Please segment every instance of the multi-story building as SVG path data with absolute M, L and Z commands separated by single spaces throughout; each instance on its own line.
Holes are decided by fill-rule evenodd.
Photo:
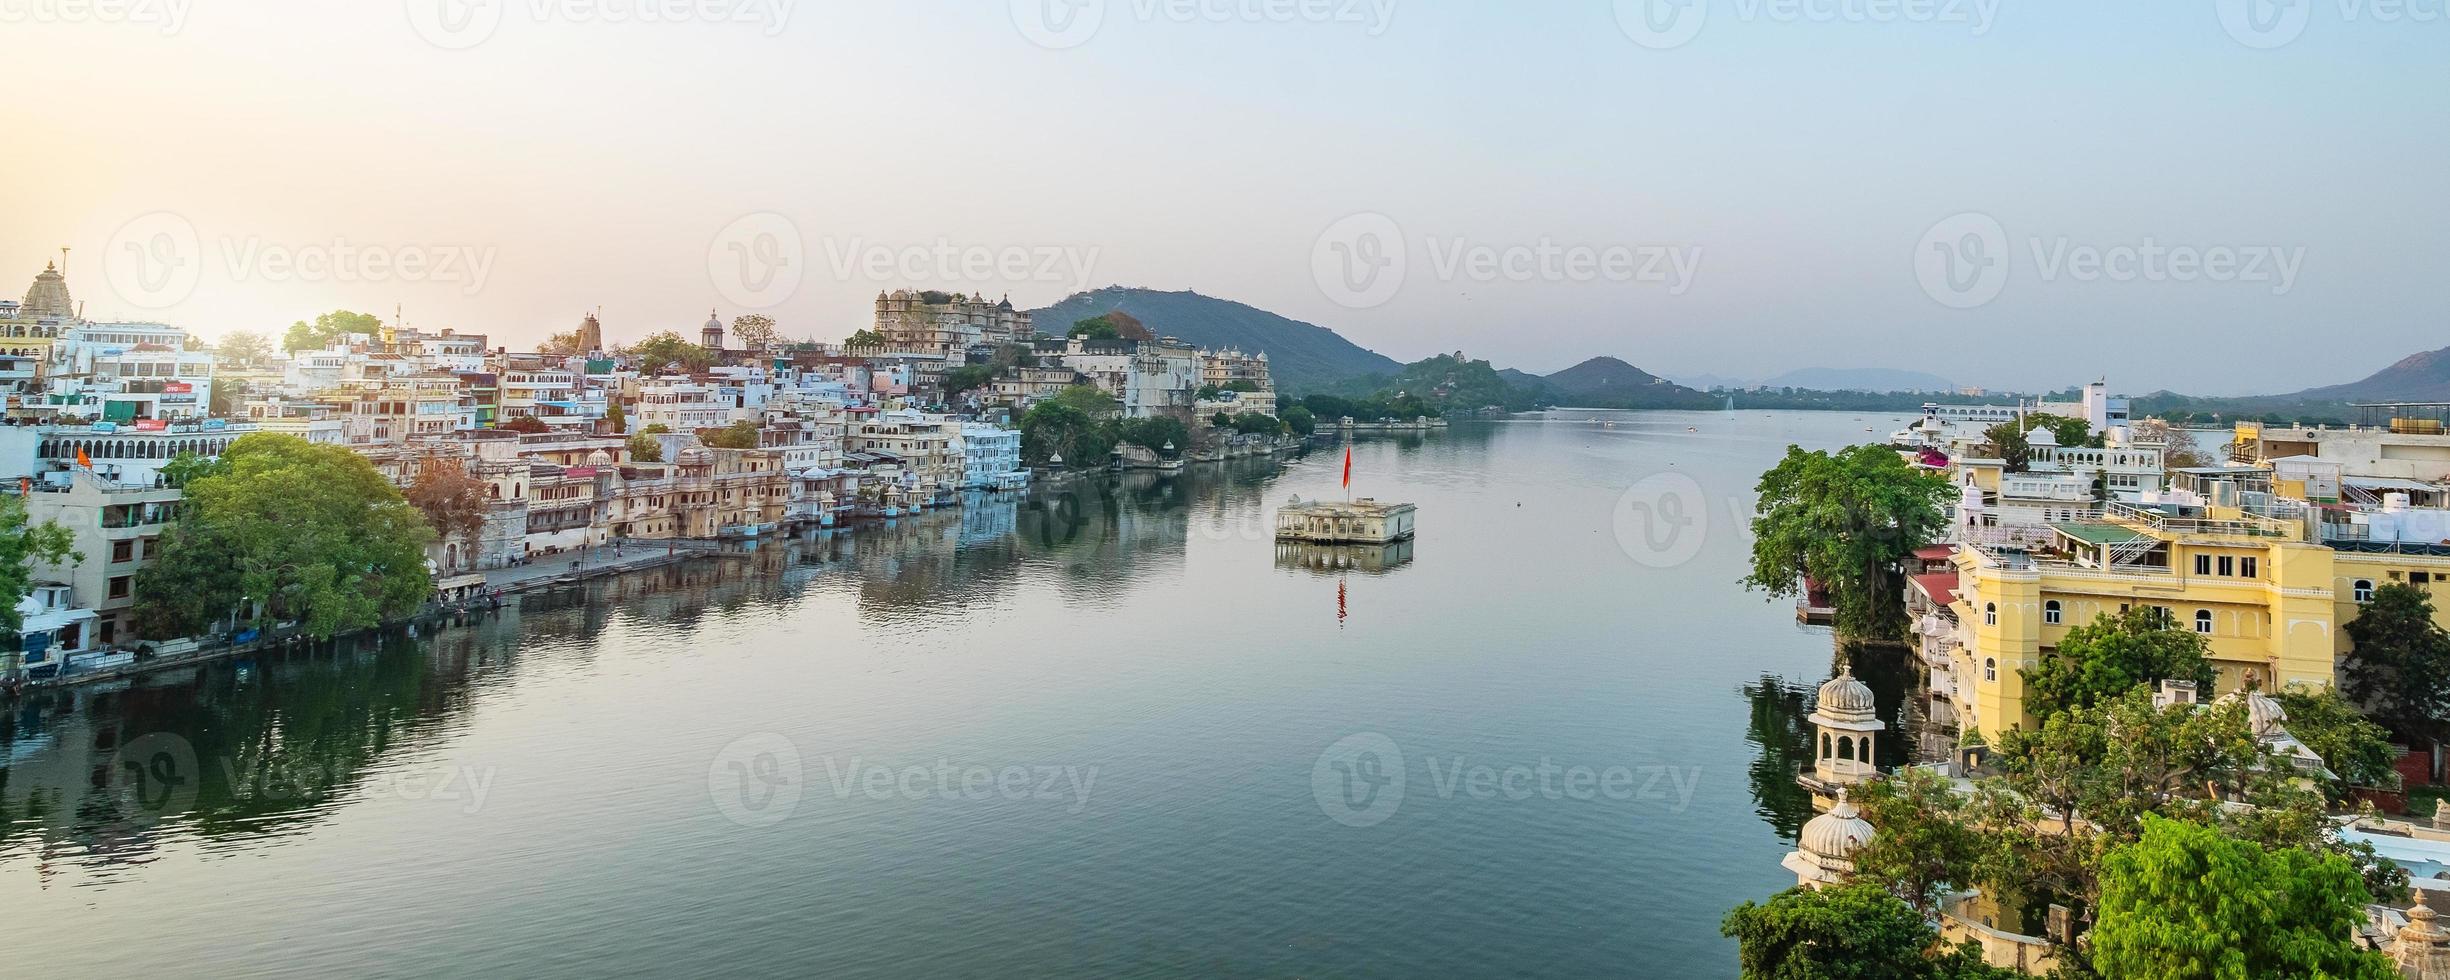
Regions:
M 660 425 L 671 433 L 690 433 L 700 428 L 716 428 L 728 424 L 733 417 L 731 404 L 718 399 L 716 388 L 691 379 L 674 375 L 638 379 L 630 423 L 633 431 L 640 431 L 651 425 Z
M 458 375 L 436 372 L 345 384 L 319 395 L 319 400 L 334 406 L 343 422 L 348 443 L 354 446 L 395 444 L 477 427 L 477 409 Z
M 183 496 L 180 490 L 153 486 L 150 482 L 130 486 L 86 472 L 74 472 L 61 482 L 36 482 L 25 498 L 30 522 L 56 522 L 70 533 L 73 552 L 80 557 L 64 563 L 35 562 L 31 568 L 36 581 L 61 583 L 70 586 L 73 606 L 94 611 L 94 642 L 107 645 L 134 636 L 130 621 L 136 600 L 134 583 L 137 572 L 156 555 L 162 536 L 176 516 Z
M 210 458 L 222 454 L 234 440 L 259 428 L 252 422 L 206 419 L 181 421 L 142 420 L 132 423 L 51 424 L 0 426 L 0 479 L 29 478 L 38 484 L 67 485 L 71 471 L 88 468 L 107 484 L 151 487 L 158 483 L 159 466 L 186 452 Z
M 950 494 L 965 483 L 966 461 L 961 444 L 961 425 L 952 419 L 906 410 L 855 414 L 843 438 L 846 459 L 871 468 L 881 461 L 898 469 L 899 482 L 922 502 L 932 504 L 948 499 Z
M 1201 374 L 1199 351 L 1192 346 L 1170 338 L 1148 341 L 1072 338 L 1062 354 L 1063 365 L 1100 386 L 1120 402 L 1124 416 L 1135 418 L 1169 415 L 1189 421 L 1195 409 Z
M 2378 418 L 2377 424 L 2342 428 L 2319 426 L 2271 426 L 2249 422 L 2236 424 L 2230 450 L 2231 462 L 2260 466 L 2295 457 L 2332 463 L 2357 476 L 2439 483 L 2450 477 L 2450 403 L 2392 403 L 2366 406 Z
M 1020 432 L 989 424 L 963 423 L 959 429 L 964 460 L 964 476 L 961 486 L 965 489 L 1013 490 L 1026 487 L 1030 476 L 1021 464 Z
M 954 294 L 931 291 L 898 290 L 889 294 L 880 292 L 875 304 L 874 331 L 883 337 L 888 347 L 945 353 L 963 352 L 973 345 L 1027 343 L 1035 333 L 1031 313 L 1016 310 L 1007 298 L 990 304 L 977 294 L 967 298 Z

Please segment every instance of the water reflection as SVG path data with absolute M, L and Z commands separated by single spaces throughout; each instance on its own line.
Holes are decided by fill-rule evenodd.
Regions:
M 1740 688 L 1751 710 L 1746 737 L 1757 753 L 1747 772 L 1758 814 L 1786 841 L 1796 840 L 1803 824 L 1815 814 L 1811 795 L 1797 780 L 1797 774 L 1808 769 L 1814 760 L 1812 730 L 1807 719 L 1817 685 L 1803 686 L 1766 673 L 1757 681 Z
M 1276 543 L 1275 561 L 1276 567 L 1334 574 L 1357 572 L 1370 575 L 1379 575 L 1399 569 L 1412 561 L 1414 542 L 1410 539 L 1384 544 L 1325 544 L 1302 541 L 1280 541 Z
M 1252 512 L 1274 470 L 1269 460 L 1244 460 L 1173 475 L 1099 475 L 1028 495 L 980 495 L 964 507 L 929 512 L 855 530 L 820 531 L 738 547 L 701 560 L 523 595 L 504 608 L 418 635 L 395 630 L 123 681 L 31 695 L 0 716 L 0 868 L 31 861 L 45 879 L 72 869 L 101 882 L 137 869 L 175 841 L 210 850 L 256 846 L 311 829 L 349 801 L 395 791 L 413 775 L 427 794 L 452 773 L 411 773 L 465 729 L 471 703 L 488 688 L 541 665 L 586 668 L 604 654 L 603 633 L 627 627 L 680 638 L 717 617 L 795 602 L 821 576 L 844 576 L 862 618 L 900 620 L 1010 592 L 1029 563 L 1058 563 L 1080 602 L 1114 601 L 1113 584 L 1184 560 L 1187 540 L 1237 519 L 1264 527 Z M 1229 505 L 1230 490 L 1251 502 Z

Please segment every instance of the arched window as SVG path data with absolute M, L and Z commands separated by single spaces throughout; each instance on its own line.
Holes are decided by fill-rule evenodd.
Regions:
M 2060 600 L 2047 600 L 2044 605 L 2044 620 L 2047 625 L 2060 625 L 2063 620 L 2063 608 Z
M 1825 732 L 1821 735 L 1820 744 L 1820 754 L 1822 758 L 1830 758 L 1832 755 L 1832 740 L 1830 735 Z
M 2367 603 L 2373 601 L 2375 588 L 2371 580 L 2358 579 L 2353 584 L 2353 598 L 2356 603 Z
M 1986 603 L 1984 609 L 1985 626 L 1996 626 L 1998 621 L 1997 611 L 1997 607 L 1995 603 Z
M 1838 740 L 1839 759 L 1851 761 L 1855 758 L 1853 742 L 1851 737 L 1841 736 Z
M 2214 619 L 2212 611 L 2205 609 L 2199 609 L 2194 615 L 2195 631 L 2200 634 L 2209 634 L 2213 633 Z
M 1997 662 L 1995 658 L 1986 658 L 1984 662 L 1984 681 L 1996 681 L 1998 678 L 1997 667 Z

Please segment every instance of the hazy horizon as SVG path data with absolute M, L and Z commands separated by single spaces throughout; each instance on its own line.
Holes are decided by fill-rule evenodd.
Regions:
M 1659 374 L 1764 378 L 1806 367 L 1905 369 L 1999 389 L 2056 390 L 2102 375 L 2127 393 L 2268 394 L 2354 380 L 2441 341 L 2431 283 L 2450 234 L 2439 178 L 2448 24 L 2357 3 L 2194 2 L 2110 12 L 1971 0 L 1604 0 L 1527 9 L 1397 0 L 1075 0 L 822 6 L 785 0 L 414 0 L 353 5 L 142 0 L 110 11 L 0 0 L 21 78 L 47 81 L 0 112 L 19 142 L 1 198 L 15 229 L 0 242 L 0 295 L 15 297 L 62 245 L 88 316 L 163 319 L 212 338 L 350 308 L 529 345 L 601 306 L 610 338 L 765 312 L 790 336 L 837 340 L 862 327 L 878 290 L 940 287 L 1036 307 L 1110 283 L 1198 291 L 1322 325 L 1401 361 L 1452 349 L 1541 374 L 1606 354 Z M 2297 351 L 2314 337 L 2348 341 L 2311 358 Z

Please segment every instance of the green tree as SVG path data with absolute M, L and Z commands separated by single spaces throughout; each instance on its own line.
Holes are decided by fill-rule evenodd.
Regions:
M 608 398 L 606 413 L 604 419 L 607 426 L 614 434 L 625 434 L 627 429 L 626 411 L 617 397 Z
M 2366 891 L 2358 872 L 2344 859 L 2296 848 L 2268 849 L 2200 824 L 2147 815 L 2140 839 L 2111 850 L 2103 860 L 2100 917 L 2091 932 L 2092 966 L 2107 980 L 2256 980 L 2267 977 L 2310 977 L 2394 980 L 2400 975 L 2382 956 L 2355 946 L 2355 929 L 2362 922 Z
M 686 341 L 675 332 L 667 330 L 653 334 L 620 351 L 635 361 L 641 373 L 647 375 L 659 374 L 673 367 L 689 373 L 706 371 L 714 364 L 714 354 L 705 347 Z
M 1109 418 L 1120 413 L 1121 403 L 1099 386 L 1092 384 L 1078 384 L 1064 389 L 1048 400 L 1052 403 L 1061 404 L 1078 410 L 1091 418 L 1098 419 Z
M 1155 451 L 1170 445 L 1178 450 L 1186 449 L 1191 445 L 1188 427 L 1180 420 L 1167 415 L 1123 420 L 1116 432 L 1117 440 Z
M 844 347 L 880 347 L 885 346 L 886 340 L 883 335 L 873 330 L 862 329 L 844 340 Z
M 781 339 L 776 322 L 772 317 L 762 314 L 749 313 L 736 316 L 732 322 L 729 334 L 730 340 L 738 344 L 740 349 L 754 353 L 761 353 L 780 346 Z
M 0 626 L 12 647 L 16 644 L 24 619 L 16 605 L 33 591 L 33 563 L 58 565 L 82 562 L 84 556 L 74 551 L 72 533 L 52 520 L 32 524 L 22 496 L 0 496 L 0 608 Z
M 631 461 L 639 463 L 659 463 L 663 461 L 661 443 L 650 434 L 642 432 L 629 437 L 627 444 L 628 455 Z
M 524 415 L 498 421 L 495 427 L 502 430 L 528 434 L 540 434 L 550 431 L 550 427 L 538 418 Z
M 270 341 L 261 333 L 241 330 L 230 333 L 214 348 L 216 364 L 227 367 L 251 367 L 262 363 L 271 353 Z
M 1857 870 L 1852 881 L 1879 885 L 1928 918 L 1935 914 L 1940 900 L 1950 888 L 1973 887 L 1980 879 L 1980 870 L 1993 859 L 1989 851 L 1994 838 L 1977 830 L 1970 820 L 1968 798 L 1958 793 L 1948 780 L 1927 769 L 1906 766 L 1887 778 L 1867 782 L 1851 798 L 1878 833 L 1852 856 Z
M 376 315 L 343 311 L 334 311 L 318 316 L 313 322 L 299 321 L 293 323 L 284 336 L 283 349 L 290 352 L 326 348 L 346 334 L 378 335 L 383 325 Z
M 2029 431 L 2042 428 L 2048 428 L 2058 445 L 2067 447 L 2100 446 L 2102 442 L 2093 435 L 2088 421 L 2047 413 L 2032 413 L 2020 421 L 2002 422 L 1985 430 L 1985 438 L 1993 454 L 2004 461 L 2008 472 L 2023 472 L 2028 469 L 2031 455 Z
M 2208 643 L 2201 634 L 2177 626 L 2162 608 L 2142 605 L 2116 614 L 2103 613 L 2094 622 L 2070 629 L 2060 641 L 2055 653 L 2042 658 L 2038 667 L 2022 670 L 2033 712 L 2043 717 L 2068 708 L 2087 707 L 2168 678 L 2195 681 L 2200 692 L 2210 693 L 2216 674 L 2208 658 Z
M 1936 538 L 1947 522 L 1941 504 L 1955 492 L 1946 478 L 1913 469 L 1891 448 L 1861 445 L 1833 454 L 1790 446 L 1784 459 L 1760 479 L 1758 516 L 1753 522 L 1752 570 L 1744 583 L 1774 596 L 1793 596 L 1801 587 L 1800 576 L 1808 576 L 1831 591 L 1836 607 L 1836 629 L 1839 635 L 1859 639 L 1886 639 L 1902 635 L 1905 625 L 1903 559 Z
M 2285 725 L 2288 732 L 2317 754 L 2338 779 L 2330 788 L 2336 799 L 2347 786 L 2389 787 L 2396 784 L 2395 763 L 2401 753 L 2390 744 L 2387 730 L 2362 716 L 2338 691 L 2328 688 L 2312 691 L 2291 688 L 2275 696 L 2287 715 Z
M 1034 465 L 1046 465 L 1059 453 L 1066 467 L 1077 469 L 1105 465 L 1116 443 L 1116 427 L 1113 420 L 1094 415 L 1061 396 L 1042 401 L 1024 414 L 1021 425 L 1024 458 Z
M 2376 590 L 2355 618 L 2342 627 L 2353 642 L 2341 665 L 2346 694 L 2355 703 L 2365 706 L 2372 718 L 2401 737 L 2426 741 L 2442 741 L 2450 711 L 2450 635 L 2435 623 L 2433 600 L 2425 590 L 2401 583 L 2386 583 Z
M 948 397 L 958 395 L 964 392 L 984 387 L 992 381 L 996 371 L 991 365 L 966 365 L 946 371 L 943 375 L 943 388 Z
M 1922 915 L 1897 898 L 1876 886 L 1858 885 L 1831 890 L 1792 889 L 1772 897 L 1766 904 L 1743 903 L 1724 918 L 1721 934 L 1738 941 L 1741 976 L 1747 980 L 1985 980 L 2018 976 L 1981 965 L 1978 956 L 1965 948 L 1941 948 L 1937 932 Z
M 655 435 L 668 434 L 672 431 L 669 426 L 663 423 L 651 423 L 640 430 L 641 434 L 650 435 Z
M 748 420 L 737 420 L 722 428 L 708 428 L 696 430 L 701 442 L 710 448 L 731 449 L 756 449 L 760 442 L 760 427 L 756 422 Z
M 1305 439 L 1313 435 L 1316 429 L 1317 417 L 1308 409 L 1298 405 L 1280 411 L 1280 418 L 1292 433 Z
M 226 470 L 194 478 L 187 486 L 181 518 L 163 538 L 163 558 L 139 572 L 135 588 L 141 629 L 151 639 L 191 635 L 245 600 L 258 604 L 263 615 L 300 621 L 308 634 L 321 638 L 377 624 L 415 611 L 432 591 L 423 549 L 434 537 L 425 517 L 363 457 L 341 446 L 311 444 L 294 436 L 258 432 L 240 438 L 221 456 Z
M 581 348 L 581 341 L 578 332 L 574 330 L 558 332 L 549 335 L 537 348 L 537 353 L 549 356 L 565 357 L 578 356 L 589 352 Z
M 182 488 L 196 478 L 224 471 L 227 467 L 217 458 L 206 457 L 191 451 L 181 451 L 157 469 L 164 485 L 173 488 Z

